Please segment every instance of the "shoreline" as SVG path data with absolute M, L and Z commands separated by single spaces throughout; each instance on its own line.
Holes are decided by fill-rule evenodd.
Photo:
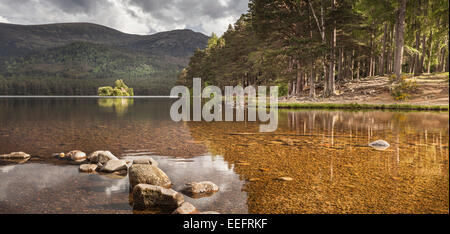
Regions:
M 449 111 L 449 105 L 431 105 L 409 104 L 375 104 L 343 103 L 308 103 L 282 102 L 278 104 L 278 108 L 281 109 L 335 109 L 358 110 L 403 110 L 426 111 Z M 269 108 L 270 104 L 267 105 Z

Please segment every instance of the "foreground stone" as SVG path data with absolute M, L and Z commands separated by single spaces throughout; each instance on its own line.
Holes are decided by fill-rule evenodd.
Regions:
M 132 192 L 133 196 L 133 209 L 140 210 L 144 210 L 154 208 L 163 208 L 172 210 L 178 208 L 184 201 L 183 195 L 177 192 L 172 189 L 167 189 L 160 186 L 151 185 L 147 184 L 139 184 L 134 187 Z
M 10 154 L 6 154 L 0 155 L 0 159 L 27 159 L 31 157 L 30 154 L 29 154 L 22 152 L 11 152 Z
M 69 158 L 74 161 L 82 161 L 86 159 L 87 158 L 86 153 L 83 152 L 79 150 L 75 150 L 71 151 L 64 156 L 68 158 Z
M 379 140 L 375 141 L 369 144 L 369 146 L 377 150 L 384 150 L 390 147 L 390 144 L 387 142 L 383 140 Z
M 199 212 L 191 203 L 187 202 L 183 202 L 172 214 L 198 214 Z
M 106 172 L 110 173 L 118 171 L 125 170 L 127 169 L 127 165 L 125 161 L 121 160 L 110 160 L 106 162 L 101 169 L 102 172 Z
M 171 187 L 171 182 L 167 175 L 163 171 L 157 167 L 149 164 L 133 164 L 129 170 L 129 178 L 131 189 L 138 184 L 146 184 L 159 186 L 167 188 Z
M 96 164 L 82 164 L 81 166 L 80 164 L 79 171 L 81 172 L 90 173 L 95 172 L 98 167 Z
M 118 160 L 118 158 L 109 151 L 95 151 L 88 156 L 88 160 L 92 163 L 95 164 L 99 163 L 102 165 L 106 164 L 108 161 L 113 160 Z
M 219 191 L 219 187 L 215 184 L 212 182 L 208 181 L 205 181 L 201 182 L 193 182 L 186 184 L 184 191 L 191 194 L 195 194 L 212 193 Z

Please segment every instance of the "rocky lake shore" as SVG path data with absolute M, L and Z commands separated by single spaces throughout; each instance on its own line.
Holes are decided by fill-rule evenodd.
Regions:
M 84 173 L 97 174 L 100 176 L 110 174 L 129 177 L 130 191 L 129 201 L 135 213 L 161 213 L 184 214 L 219 214 L 218 212 L 212 211 L 199 211 L 195 206 L 190 203 L 185 201 L 184 195 L 191 197 L 199 198 L 212 196 L 219 191 L 219 187 L 212 182 L 208 181 L 195 182 L 187 183 L 180 192 L 172 189 L 172 182 L 165 172 L 158 167 L 159 163 L 150 157 L 144 157 L 132 160 L 122 160 L 118 158 L 109 151 L 104 150 L 92 152 L 88 155 L 80 150 L 74 150 L 67 153 L 56 153 L 52 155 L 59 160 L 63 160 L 70 164 L 79 164 L 79 172 Z M 33 157 L 31 155 L 23 152 L 12 152 L 12 153 L 0 155 L 0 160 L 15 163 L 21 164 L 25 163 Z

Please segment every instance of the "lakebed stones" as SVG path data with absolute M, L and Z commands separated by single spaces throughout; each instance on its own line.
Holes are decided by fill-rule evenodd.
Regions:
M 129 179 L 131 188 L 134 188 L 138 184 L 146 184 L 159 186 L 167 188 L 171 187 L 171 182 L 167 175 L 163 171 L 157 167 L 149 164 L 133 164 L 129 169 Z
M 0 155 L 0 159 L 27 159 L 31 157 L 30 154 L 29 154 L 22 152 L 12 152 L 9 154 L 4 154 Z
M 216 192 L 219 191 L 219 187 L 215 184 L 212 182 L 208 181 L 204 181 L 202 182 L 193 182 L 186 184 L 186 186 L 183 191 L 188 195 L 192 196 L 199 195 L 208 195 Z
M 145 184 L 139 184 L 134 187 L 132 192 L 133 196 L 133 209 L 140 210 L 145 210 L 154 208 L 158 207 L 159 208 L 163 208 L 169 210 L 173 210 L 178 208 L 184 201 L 183 195 L 179 193 L 172 189 L 164 188 L 160 186 Z
M 276 179 L 276 180 L 281 181 L 293 181 L 293 178 L 289 177 L 279 177 L 277 178 Z
M 378 141 L 374 141 L 368 145 L 376 150 L 381 150 L 379 151 L 385 150 L 390 147 L 390 144 L 387 142 L 383 140 L 376 140 Z
M 187 202 L 183 202 L 172 214 L 199 214 L 199 212 L 191 203 Z
M 88 156 L 88 160 L 92 163 L 96 164 L 99 163 L 102 165 L 107 164 L 105 163 L 111 160 L 118 160 L 118 158 L 109 151 L 95 151 Z
M 105 163 L 101 168 L 100 171 L 110 173 L 114 172 L 119 171 L 127 170 L 127 165 L 125 161 L 116 159 L 118 160 L 113 159 L 115 160 L 110 160 Z
M 79 170 L 80 172 L 91 173 L 95 172 L 98 167 L 96 164 L 82 164 L 81 166 L 80 164 Z
M 79 150 L 75 150 L 71 151 L 64 156 L 72 160 L 73 161 L 82 161 L 86 160 L 87 156 L 85 155 L 87 154 Z

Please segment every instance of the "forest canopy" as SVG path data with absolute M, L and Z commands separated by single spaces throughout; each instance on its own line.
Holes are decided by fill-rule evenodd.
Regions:
M 289 95 L 303 95 L 313 98 L 317 96 L 327 97 L 335 95 L 341 84 L 366 77 L 379 76 L 391 76 L 394 82 L 402 83 L 402 74 L 418 74 L 448 71 L 449 67 L 448 37 L 449 29 L 449 0 L 270 0 L 249 0 L 249 10 L 220 37 L 213 34 L 204 50 L 196 50 L 188 65 L 181 73 L 178 82 L 182 84 L 191 85 L 192 78 L 199 77 L 205 82 L 222 88 L 227 85 L 277 85 Z

